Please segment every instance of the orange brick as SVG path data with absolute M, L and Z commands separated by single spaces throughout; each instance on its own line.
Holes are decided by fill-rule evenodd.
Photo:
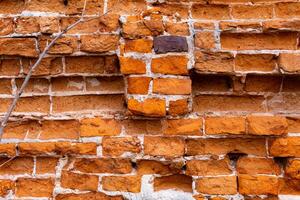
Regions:
M 215 44 L 215 39 L 214 32 L 197 32 L 195 35 L 195 47 L 197 47 L 203 49 L 212 49 L 216 47 Z
M 276 56 L 272 54 L 237 54 L 235 60 L 235 70 L 238 71 L 258 71 L 269 72 L 275 70 L 276 66 Z
M 42 124 L 40 135 L 39 139 L 46 139 L 44 140 L 51 139 L 63 138 L 68 139 L 78 139 L 79 135 L 79 122 L 74 120 L 59 120 L 51 121 L 53 120 L 49 120 L 47 121 L 43 121 Z
M 198 179 L 196 181 L 196 190 L 199 192 L 207 194 L 224 194 L 222 195 L 231 194 L 236 194 L 237 192 L 237 177 L 235 176 L 227 176 L 223 177 L 210 177 Z
M 105 57 L 95 56 L 79 56 L 77 57 L 67 57 L 65 58 L 66 68 L 66 72 L 69 73 L 102 73 L 102 75 L 105 71 Z
M 24 8 L 25 2 L 23 1 L 16 1 L 4 0 L 6 1 L 1 1 L 0 6 L 1 10 L 0 8 L 0 13 L 3 14 L 17 14 L 22 12 Z
M 120 57 L 120 61 L 121 71 L 123 74 L 142 74 L 146 73 L 146 65 L 143 61 L 128 57 Z
M 173 95 L 187 95 L 191 93 L 191 84 L 192 84 L 190 79 L 185 79 L 167 78 L 158 78 L 153 80 L 153 92 L 155 93 Z
M 17 18 L 16 23 L 16 27 L 15 32 L 21 34 L 29 34 L 36 33 L 40 31 L 40 28 L 38 20 L 36 17 L 19 17 L 21 18 Z
M 293 54 L 281 53 L 279 57 L 279 65 L 284 71 L 291 72 L 296 72 L 300 71 L 300 66 L 298 61 L 300 61 L 300 54 Z
M 131 99 L 128 100 L 128 108 L 131 113 L 135 115 L 140 115 L 154 117 L 161 117 L 166 115 L 166 105 L 165 100 L 160 99 L 156 98 L 151 98 L 147 99 L 142 102 L 140 102 L 137 100 L 131 98 Z
M 166 27 L 166 32 L 167 32 L 171 35 L 184 36 L 188 36 L 190 34 L 189 27 L 187 23 L 177 23 L 167 22 L 165 26 L 166 26 L 165 29 Z
M 53 98 L 53 113 L 71 112 L 88 111 L 92 110 L 96 110 L 106 112 L 104 111 L 115 112 L 119 112 L 123 110 L 124 109 L 123 104 L 123 96 L 121 95 L 85 95 L 81 96 L 57 96 Z
M 262 195 L 266 195 L 268 194 L 273 195 L 277 195 L 278 193 L 278 188 L 279 186 L 278 179 L 277 177 L 265 176 L 259 175 L 255 176 L 247 175 L 239 175 L 238 179 L 239 187 L 239 191 L 241 194 Z M 257 187 L 258 185 L 262 187 Z
M 200 71 L 211 72 L 232 72 L 234 64 L 233 59 L 233 54 L 229 53 L 217 52 L 207 52 L 195 51 L 195 69 Z
M 202 133 L 202 118 L 198 118 L 200 119 L 182 119 L 168 120 L 164 120 L 163 123 L 163 134 L 168 135 L 201 135 Z
M 14 193 L 15 187 L 15 182 L 11 180 L 9 180 L 1 179 L 0 182 L 0 196 L 3 197 L 4 197 L 9 194 L 10 191 L 13 191 Z
M 298 157 L 300 154 L 300 137 L 288 137 L 284 138 L 278 138 L 274 139 L 269 142 L 269 151 L 272 156 L 281 157 Z
M 192 85 L 193 93 L 196 94 L 204 92 L 227 92 L 231 90 L 232 88 L 232 80 L 229 76 L 219 75 L 206 75 L 196 74 L 196 75 L 192 77 Z
M 205 133 L 208 134 L 245 134 L 246 132 L 246 122 L 244 117 L 207 117 L 205 120 Z
M 249 75 L 246 77 L 245 90 L 245 91 L 250 92 L 279 92 L 281 85 L 282 81 L 282 77 L 278 76 L 265 76 Z
M 230 96 L 204 95 L 200 95 L 195 97 L 194 96 L 193 107 L 194 111 L 200 112 L 219 111 L 233 111 L 262 112 L 266 111 L 265 103 L 264 102 L 264 98 L 260 96 Z
M 107 34 L 109 35 L 87 35 L 81 36 L 81 48 L 80 46 L 81 51 L 89 52 L 94 53 L 101 53 L 111 51 L 115 51 L 117 48 L 119 41 L 119 36 L 117 35 Z
M 105 194 L 106 193 L 96 192 L 88 192 L 86 193 L 76 194 L 72 193 L 68 194 L 58 194 L 55 198 L 57 199 L 55 200 L 60 200 L 77 199 L 94 199 L 92 198 L 101 199 L 118 200 L 123 200 L 123 196 L 119 195 L 110 196 Z
M 121 127 L 118 121 L 111 119 L 91 118 L 89 119 L 85 119 L 81 120 L 80 133 L 81 137 L 101 136 L 108 136 L 119 135 L 121 132 Z
M 142 39 L 137 39 L 135 40 L 126 40 L 125 43 L 125 52 L 130 52 L 147 53 L 151 53 L 153 45 L 153 41 L 152 40 Z
M 31 174 L 33 171 L 34 163 L 33 158 L 25 157 L 18 157 L 16 158 L 15 158 L 5 165 L 1 167 L 0 174 L 3 175 L 10 175 L 27 174 Z M 1 158 L 1 160 L 0 162 L 3 163 L 9 159 L 7 158 Z
M 0 38 L 0 55 L 16 56 L 33 57 L 37 57 L 39 52 L 38 51 L 36 47 L 36 40 L 32 38 Z
M 51 79 L 52 86 L 51 87 L 52 92 L 57 92 L 74 91 L 83 91 L 84 86 L 83 77 L 57 77 Z
M 187 175 L 202 176 L 206 176 L 225 175 L 229 175 L 233 172 L 232 171 L 230 167 L 230 160 L 227 158 L 226 158 L 222 160 L 193 160 L 187 161 L 187 169 L 186 173 Z
M 194 4 L 192 7 L 192 14 L 193 18 L 204 19 L 210 19 L 219 20 L 224 19 L 230 19 L 229 12 L 229 6 L 227 5 L 210 5 Z
M 36 162 L 36 173 L 39 174 L 49 174 L 47 173 L 54 174 L 56 171 L 56 167 L 58 164 L 59 159 L 54 157 L 37 157 Z
M 280 2 L 276 4 L 275 5 L 275 16 L 279 18 L 296 18 L 300 16 L 299 14 L 300 8 L 300 4 L 296 2 Z
M 15 110 L 15 112 L 31 112 L 44 113 L 48 113 L 50 109 L 50 100 L 48 96 L 36 96 L 34 97 L 24 97 L 20 99 Z
M 16 155 L 16 145 L 12 143 L 13 144 L 6 143 L 8 144 L 2 143 L 0 146 L 0 154 L 3 155 L 8 156 L 12 156 Z
M 119 191 L 136 193 L 140 192 L 141 188 L 141 178 L 138 176 L 123 176 L 125 177 L 117 176 L 106 176 L 102 178 L 102 181 L 103 189 L 109 191 Z
M 0 94 L 12 94 L 12 88 L 11 79 L 0 79 Z
M 184 140 L 180 138 L 176 137 L 149 137 L 149 136 L 144 138 L 144 153 L 147 155 L 156 156 L 175 157 L 183 156 L 185 147 Z
M 163 175 L 178 174 L 180 173 L 181 169 L 184 164 L 181 162 L 175 162 L 177 163 L 171 162 L 162 162 L 154 160 L 141 160 L 137 161 L 137 170 L 138 174 L 159 174 Z
M 123 77 L 119 76 L 113 76 L 111 77 L 90 77 L 86 78 L 86 90 L 89 91 L 93 91 L 107 93 L 125 93 L 125 85 Z
M 98 185 L 98 176 L 82 174 L 78 174 L 70 172 L 64 171 L 63 170 L 61 177 L 61 186 L 64 188 L 76 189 L 80 190 L 97 191 Z
M 300 189 L 299 184 L 300 186 L 300 180 L 298 179 L 281 178 L 279 178 L 279 191 L 278 193 L 282 195 L 300 195 Z
M 54 180 L 49 178 L 50 179 L 44 179 L 24 178 L 18 178 L 16 182 L 16 196 L 19 197 L 52 197 L 52 195 L 54 187 Z
M 300 172 L 299 174 L 300 166 L 300 160 L 297 160 L 291 159 L 289 160 L 288 161 L 287 166 L 285 168 L 285 174 L 289 177 L 296 179 L 300 179 Z
M 186 114 L 189 112 L 188 101 L 188 99 L 178 99 L 180 100 L 170 101 L 169 103 L 169 107 L 168 114 L 172 115 L 173 116 L 181 115 Z
M 60 142 L 51 142 L 35 143 L 31 142 L 33 143 L 19 143 L 18 148 L 19 146 L 19 151 L 21 155 L 46 155 L 50 154 L 65 155 L 75 154 L 88 155 L 96 155 L 96 150 L 97 146 L 96 143 L 80 143 Z
M 167 56 L 165 57 L 155 58 L 152 60 L 151 69 L 153 73 L 169 74 L 178 75 L 186 75 L 188 74 L 187 65 L 188 61 L 187 57 L 183 56 Z
M 13 19 L 11 18 L 1 18 L 0 21 L 0 34 L 1 36 L 8 35 L 13 33 L 14 26 Z
M 104 137 L 102 141 L 103 156 L 120 156 L 125 153 L 139 153 L 141 150 L 141 145 L 140 140 L 136 137 L 121 137 L 123 138 L 117 137 Z
M 265 156 L 267 154 L 265 144 L 265 139 L 261 138 L 255 138 L 257 139 L 251 138 L 223 138 L 221 139 L 188 139 L 186 142 L 186 154 L 189 155 L 224 155 L 230 153 L 241 153 L 261 156 Z
M 233 8 L 231 13 L 233 18 L 238 19 L 269 19 L 273 17 L 273 6 L 271 5 L 249 5 L 239 5 L 231 7 Z
M 272 159 L 262 158 L 240 157 L 242 158 L 239 158 L 237 163 L 237 167 L 236 167 L 239 174 L 246 174 L 253 175 L 262 174 L 279 175 L 281 172 L 280 166 Z
M 63 58 L 44 58 L 36 69 L 33 73 L 33 76 L 54 75 L 60 74 L 63 72 L 62 59 Z M 34 59 L 22 59 L 23 70 L 25 74 L 28 74 L 29 68 L 37 61 Z
M 59 38 L 50 49 L 49 48 L 48 54 L 71 54 L 78 51 L 78 38 L 74 36 L 64 36 L 60 38 Z M 52 38 L 51 37 L 42 35 L 41 37 L 40 35 L 39 41 L 40 51 L 43 51 L 46 47 L 46 45 L 50 43 L 52 40 Z
M 38 122 L 38 121 L 33 120 L 29 120 L 27 121 L 23 121 L 9 122 L 5 128 L 4 131 L 3 138 L 9 139 L 12 138 L 18 139 L 31 138 L 37 138 L 41 130 L 41 126 Z
M 222 49 L 227 50 L 293 50 L 297 49 L 297 36 L 295 33 L 291 32 L 281 32 L 277 33 L 265 33 L 261 34 L 245 33 L 225 33 L 221 34 L 221 43 Z
M 168 176 L 158 177 L 154 179 L 154 191 L 166 190 L 171 189 L 180 190 L 186 192 L 192 192 L 192 177 L 184 175 L 172 175 Z
M 285 117 L 277 116 L 257 116 L 251 115 L 253 116 L 247 116 L 247 126 L 248 134 L 259 135 L 275 135 L 279 136 L 282 135 L 287 134 L 288 126 L 288 125 L 287 121 Z
M 149 87 L 150 81 L 153 79 L 149 77 L 130 77 L 126 79 L 128 80 L 127 81 L 128 87 L 127 89 L 129 94 L 148 94 Z
M 73 165 L 73 169 L 84 173 L 105 173 L 122 174 L 126 174 L 131 172 L 132 170 L 132 166 L 130 160 L 126 159 L 116 158 L 117 159 L 109 158 L 77 158 L 74 163 Z
M 49 92 L 49 80 L 41 78 L 31 78 L 28 83 L 24 91 L 24 93 L 44 93 L 44 94 Z M 22 84 L 23 84 L 24 80 L 25 79 L 16 79 L 16 85 L 18 89 L 20 89 Z
M 15 76 L 19 74 L 20 70 L 20 60 L 18 59 L 7 59 L 5 60 L 0 60 L 0 74 L 4 76 Z
M 130 120 L 124 120 L 123 123 L 122 123 L 125 129 L 126 134 L 131 135 L 138 135 L 142 134 L 146 135 L 148 134 L 153 135 L 161 133 L 162 129 L 162 127 L 161 120 L 157 119 L 148 120 L 136 119 L 132 119 Z

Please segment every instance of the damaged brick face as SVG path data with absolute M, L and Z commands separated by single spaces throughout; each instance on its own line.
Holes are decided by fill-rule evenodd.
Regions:
M 0 146 L 0 165 L 14 158 L 0 168 L 0 198 L 33 200 L 40 199 L 69 200 L 97 199 L 110 200 L 136 199 L 143 200 L 161 199 L 166 200 L 273 200 L 300 199 L 300 53 L 299 48 L 300 2 L 293 0 L 86 0 L 69 0 L 0 0 L 0 120 L 2 118 L 33 63 L 55 35 L 83 16 L 86 21 L 71 29 L 58 40 L 33 74 L 5 130 Z

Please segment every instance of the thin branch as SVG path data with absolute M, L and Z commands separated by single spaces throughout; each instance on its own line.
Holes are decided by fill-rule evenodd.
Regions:
M 60 38 L 67 32 L 71 29 L 78 25 L 80 23 L 87 21 L 92 20 L 91 18 L 86 20 L 84 18 L 84 13 L 86 8 L 87 0 L 85 0 L 81 18 L 74 23 L 69 26 L 64 30 L 59 33 L 45 48 L 41 54 L 40 53 L 38 60 L 31 67 L 22 84 L 20 88 L 16 93 L 14 97 L 13 101 L 10 105 L 8 110 L 5 115 L 0 127 L 0 142 L 1 142 L 3 134 L 4 129 L 11 115 L 17 104 L 17 103 L 21 96 L 31 77 L 34 70 L 38 67 L 42 60 L 47 54 L 50 48 L 54 45 L 56 41 Z M 98 18 L 107 15 L 114 8 L 112 8 L 105 13 L 99 16 L 98 16 L 94 18 Z
M 16 158 L 18 156 L 14 156 L 4 162 L 0 164 L 0 168 L 8 163 Z

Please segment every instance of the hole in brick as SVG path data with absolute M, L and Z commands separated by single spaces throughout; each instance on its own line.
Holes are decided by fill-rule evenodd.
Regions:
M 137 163 L 135 162 L 131 162 L 132 168 L 137 169 Z
M 187 167 L 188 166 L 184 165 L 181 167 L 181 170 L 186 171 Z
M 244 153 L 239 153 L 231 152 L 227 154 L 228 158 L 232 161 L 236 162 L 239 158 L 248 155 Z
M 284 168 L 286 167 L 288 160 L 288 158 L 286 157 L 274 157 L 274 160 L 276 163 Z

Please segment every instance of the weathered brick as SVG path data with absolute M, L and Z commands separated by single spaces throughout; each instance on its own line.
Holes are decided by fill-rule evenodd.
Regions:
M 36 47 L 36 40 L 32 38 L 0 38 L 0 55 L 17 56 L 33 57 L 37 57 L 39 52 L 38 51 Z
M 94 56 L 79 56 L 77 57 L 67 57 L 65 58 L 66 68 L 66 72 L 69 73 L 104 73 L 105 71 L 105 59 L 104 57 Z
M 223 95 L 225 96 L 211 95 L 201 95 L 194 97 L 193 106 L 194 111 L 198 112 L 221 111 L 234 111 L 255 112 L 262 112 L 266 111 L 266 107 L 265 105 L 264 98 L 261 96 L 229 96 Z
M 126 40 L 125 43 L 125 52 L 130 52 L 147 53 L 151 53 L 153 44 L 153 42 L 152 40 L 144 39 L 137 39 L 135 40 Z
M 105 193 L 95 192 L 87 192 L 89 193 L 75 194 L 74 193 L 68 194 L 58 194 L 55 198 L 58 200 L 74 200 L 74 199 L 79 200 L 94 199 L 92 198 L 107 200 L 123 200 L 123 197 L 119 195 L 115 196 L 116 195 L 112 196 L 106 195 Z
M 15 1 L 8 0 L 4 0 L 0 2 L 0 14 L 17 14 L 22 12 L 24 8 L 25 2 L 24 0 L 13 0 Z
M 190 34 L 189 27 L 187 23 L 177 23 L 167 22 L 165 26 L 166 30 L 166 32 L 167 32 L 172 35 L 181 36 L 188 36 Z
M 244 90 L 248 92 L 279 92 L 280 88 L 281 88 L 282 78 L 281 76 L 269 76 L 253 75 L 249 75 L 246 77 L 246 81 L 245 85 Z
M 15 32 L 21 34 L 29 34 L 36 33 L 40 31 L 40 27 L 39 25 L 38 18 L 34 17 L 21 17 L 16 19 L 16 25 Z
M 251 33 L 222 33 L 221 36 L 221 45 L 222 49 L 227 50 L 293 50 L 297 49 L 297 36 L 295 33 L 291 32 L 281 32 L 277 33 L 265 33 L 261 34 Z
M 183 56 L 167 56 L 165 57 L 155 58 L 152 60 L 151 67 L 151 71 L 155 73 L 167 74 L 180 75 L 187 75 L 188 73 L 187 65 L 188 61 L 187 57 Z
M 72 169 L 85 173 L 107 173 L 122 174 L 126 174 L 131 172 L 132 170 L 132 166 L 130 160 L 126 159 L 116 158 L 77 158 L 74 163 Z
M 55 17 L 41 17 L 37 20 L 39 20 L 39 27 L 41 32 L 46 34 L 50 34 L 54 33 L 59 32 L 60 29 L 59 24 L 59 19 Z
M 255 31 L 260 32 L 262 29 L 262 25 L 258 22 L 240 21 L 229 21 L 231 22 L 225 21 L 221 21 L 219 24 L 220 29 L 224 32 L 253 32 Z
M 86 90 L 89 91 L 93 91 L 107 93 L 124 93 L 125 87 L 124 78 L 120 76 L 112 76 L 110 77 L 87 77 L 86 80 Z
M 275 16 L 279 18 L 296 18 L 300 16 L 299 11 L 300 13 L 300 4 L 296 2 L 280 2 L 276 4 L 275 5 Z
M 300 160 L 293 159 L 289 159 L 291 160 L 288 160 L 287 166 L 285 168 L 285 174 L 290 177 L 296 179 L 300 179 Z
M 39 121 L 32 120 L 28 120 L 26 121 L 19 121 L 13 122 L 13 121 L 8 123 L 4 130 L 3 138 L 8 139 L 14 138 L 15 139 L 24 139 L 25 137 L 28 138 L 37 138 L 41 130 L 41 125 L 37 122 Z M 8 146 L 7 147 L 9 150 Z
M 189 110 L 188 99 L 178 99 L 180 100 L 170 101 L 169 103 L 169 107 L 168 114 L 174 116 L 186 114 L 190 111 Z
M 6 59 L 4 60 L 0 60 L 0 74 L 4 76 L 15 76 L 19 74 L 20 70 L 20 60 L 18 59 Z
M 215 39 L 214 32 L 197 32 L 195 35 L 195 47 L 197 47 L 203 49 L 212 49 L 216 47 L 215 44 Z
M 101 182 L 104 190 L 111 191 L 116 191 L 131 192 L 136 193 L 140 192 L 141 188 L 141 177 L 137 176 L 123 176 L 125 177 L 117 176 L 104 176 Z
M 51 86 L 51 91 L 53 92 L 57 92 L 74 91 L 83 91 L 84 86 L 83 77 L 54 77 L 56 78 L 52 78 L 51 81 L 52 85 Z
M 281 53 L 279 57 L 279 65 L 284 71 L 291 72 L 296 72 L 300 71 L 300 66 L 298 61 L 300 61 L 300 54 L 293 54 Z
M 82 51 L 94 53 L 101 53 L 105 52 L 112 51 L 116 50 L 119 42 L 119 36 L 115 35 L 111 35 L 107 34 L 109 35 L 87 35 L 81 36 L 81 46 L 80 48 Z
M 227 5 L 212 5 L 194 4 L 192 7 L 192 14 L 193 18 L 204 19 L 216 19 L 214 20 L 230 19 L 229 10 L 229 6 Z
M 63 72 L 63 68 L 62 59 L 58 57 L 59 58 L 44 58 L 36 69 L 33 73 L 33 76 L 40 76 L 51 75 L 55 75 L 59 74 Z M 22 59 L 23 68 L 23 72 L 24 74 L 28 74 L 29 70 L 29 68 L 37 61 L 34 59 Z
M 102 151 L 104 156 L 120 156 L 125 154 L 123 153 L 139 153 L 141 150 L 141 144 L 140 140 L 136 137 L 111 137 L 104 137 L 102 141 Z
M 140 160 L 138 161 L 137 162 L 137 170 L 138 174 L 157 174 L 166 175 L 175 174 L 179 174 L 183 165 L 183 163 L 181 162 L 162 162 L 154 160 Z
M 278 138 L 274 139 L 269 142 L 269 151 L 272 156 L 281 157 L 298 157 L 300 153 L 300 138 L 298 137 L 286 137 L 284 138 Z
M 232 88 L 232 81 L 231 77 L 222 75 L 205 75 L 197 74 L 193 76 L 192 77 L 192 89 L 194 94 L 196 94 L 204 92 L 227 92 L 231 90 Z
M 76 189 L 80 190 L 97 191 L 98 185 L 98 177 L 93 175 L 79 174 L 73 173 L 71 172 L 63 171 L 61 177 L 61 186 L 64 188 Z
M 58 158 L 52 157 L 37 157 L 36 160 L 36 173 L 39 174 L 54 174 L 56 172 L 56 168 L 58 164 Z
M 124 120 L 123 123 L 122 123 L 125 129 L 126 134 L 133 135 L 141 135 L 139 134 L 147 135 L 151 135 L 160 134 L 162 130 L 162 127 L 161 120 L 157 119 L 152 120 L 140 119 L 133 119 L 129 120 Z
M 14 193 L 15 187 L 15 182 L 11 180 L 1 179 L 0 182 L 0 196 L 3 197 L 4 197 L 9 194 L 10 191 L 13 191 Z
M 237 177 L 235 176 L 226 176 L 222 177 L 209 177 L 198 179 L 196 181 L 196 190 L 199 192 L 207 194 L 224 194 L 222 195 L 231 194 L 236 194 L 237 192 Z
M 3 175 L 12 175 L 27 174 L 31 174 L 33 171 L 34 163 L 33 158 L 27 157 L 19 157 L 10 161 L 10 162 L 5 165 L 1 167 L 0 174 Z M 1 160 L 0 162 L 2 163 L 6 162 L 9 158 L 1 158 Z
M 123 96 L 121 95 L 82 95 L 78 96 L 57 96 L 53 98 L 53 112 L 55 113 L 70 112 L 88 111 L 92 110 L 96 110 L 106 112 L 119 112 L 123 110 L 124 109 L 123 104 Z
M 225 175 L 229 175 L 233 172 L 232 171 L 230 167 L 230 160 L 227 158 L 220 160 L 193 160 L 187 161 L 186 165 L 187 167 L 186 173 L 187 175 L 202 176 L 206 176 Z
M 0 94 L 12 94 L 12 88 L 11 79 L 0 79 Z
M 154 117 L 162 117 L 166 115 L 166 105 L 165 100 L 156 98 L 148 98 L 141 102 L 132 98 L 128 100 L 128 108 L 131 113 L 136 115 L 140 115 Z
M 205 120 L 205 133 L 208 134 L 245 134 L 246 132 L 246 122 L 244 117 L 207 117 Z
M 239 174 L 247 174 L 251 175 L 264 174 L 275 175 L 279 175 L 281 172 L 280 166 L 272 159 L 264 158 L 256 158 L 246 157 L 242 157 L 238 159 L 237 165 L 236 167 Z
M 186 192 L 192 192 L 192 177 L 184 175 L 172 175 L 168 176 L 158 177 L 154 179 L 154 191 L 166 190 L 171 189 L 180 190 Z
M 155 53 L 159 54 L 171 52 L 187 52 L 188 50 L 188 46 L 187 41 L 185 37 L 175 36 L 162 36 L 158 37 L 155 37 L 153 42 L 154 46 L 154 49 Z
M 146 73 L 146 65 L 143 61 L 128 57 L 120 57 L 120 62 L 121 72 L 124 74 L 142 74 Z
M 52 139 L 62 138 L 69 139 L 78 139 L 79 135 L 79 122 L 74 120 L 58 120 L 56 121 L 48 120 L 42 122 L 41 130 L 39 139 L 45 139 L 43 140 Z
M 165 120 L 163 122 L 163 134 L 168 135 L 201 135 L 202 133 L 202 119 L 200 118 L 198 119 L 183 119 Z
M 89 119 L 85 119 L 81 120 L 80 132 L 80 136 L 82 137 L 101 136 L 108 136 L 119 135 L 121 132 L 121 127 L 118 121 L 111 119 L 91 118 Z
M 2 36 L 12 34 L 14 30 L 14 26 L 13 19 L 11 18 L 1 18 L 0 21 L 0 35 Z
M 148 136 L 144 138 L 144 152 L 146 155 L 157 156 L 174 157 L 178 157 L 183 156 L 184 152 L 185 144 L 183 139 L 176 137 L 150 137 Z
M 269 19 L 273 17 L 273 6 L 271 5 L 235 5 L 237 6 L 233 6 L 232 9 L 231 14 L 233 18 L 238 19 Z
M 239 175 L 238 178 L 239 187 L 239 191 L 241 194 L 258 195 L 266 195 L 268 194 L 273 195 L 277 195 L 278 193 L 278 189 L 279 185 L 277 177 L 258 175 L 254 176 L 250 175 Z M 256 187 L 259 185 L 261 187 Z
M 247 126 L 248 134 L 259 135 L 282 135 L 287 134 L 288 126 L 288 125 L 287 121 L 285 117 L 277 116 L 257 116 L 253 115 L 251 116 L 247 116 Z
M 237 54 L 235 60 L 235 70 L 238 71 L 258 71 L 267 72 L 274 71 L 276 67 L 276 56 L 272 54 Z
M 233 54 L 229 53 L 217 52 L 207 52 L 195 51 L 195 69 L 200 71 L 209 72 L 232 72 L 234 64 L 233 59 Z
M 224 138 L 220 139 L 188 139 L 186 142 L 186 154 L 189 155 L 224 155 L 230 153 L 241 153 L 253 155 L 264 156 L 267 154 L 265 144 L 265 139 L 261 138 L 253 139 L 255 138 Z
M 80 143 L 60 142 L 50 142 L 36 143 L 33 142 L 29 143 L 19 143 L 18 145 L 19 151 L 21 155 L 47 155 L 51 154 L 64 155 L 80 154 L 85 155 L 96 155 L 96 150 L 97 146 L 96 143 Z
M 63 54 L 63 55 L 67 54 L 71 54 L 78 51 L 78 38 L 73 36 L 64 36 L 56 40 L 56 41 L 53 46 L 49 49 L 48 54 Z M 44 36 L 42 35 L 39 39 L 40 52 L 41 51 L 43 51 L 46 47 L 52 40 L 52 38 L 48 36 Z
M 172 95 L 187 95 L 191 93 L 191 84 L 192 84 L 190 79 L 185 79 L 167 78 L 157 78 L 153 80 L 153 93 L 163 94 Z
M 54 188 L 54 180 L 49 178 L 50 179 L 42 179 L 24 178 L 20 178 L 16 180 L 16 196 L 19 197 L 52 197 L 52 193 Z
M 147 27 L 142 19 L 136 16 L 134 16 L 127 18 L 127 21 L 123 24 L 122 25 L 122 36 L 127 39 L 136 39 L 148 36 L 151 36 L 152 34 L 151 30 Z
M 28 83 L 26 87 L 25 88 L 24 93 L 36 93 L 45 94 L 49 92 L 49 80 L 41 78 L 31 78 Z M 15 81 L 18 89 L 20 88 L 24 81 L 24 79 L 16 79 Z
M 282 195 L 300 195 L 300 180 L 298 179 L 283 178 L 279 178 L 279 189 L 278 193 Z
M 130 94 L 148 94 L 149 87 L 150 81 L 153 79 L 150 77 L 130 77 L 128 78 L 127 79 L 127 86 L 128 84 L 127 92 Z

